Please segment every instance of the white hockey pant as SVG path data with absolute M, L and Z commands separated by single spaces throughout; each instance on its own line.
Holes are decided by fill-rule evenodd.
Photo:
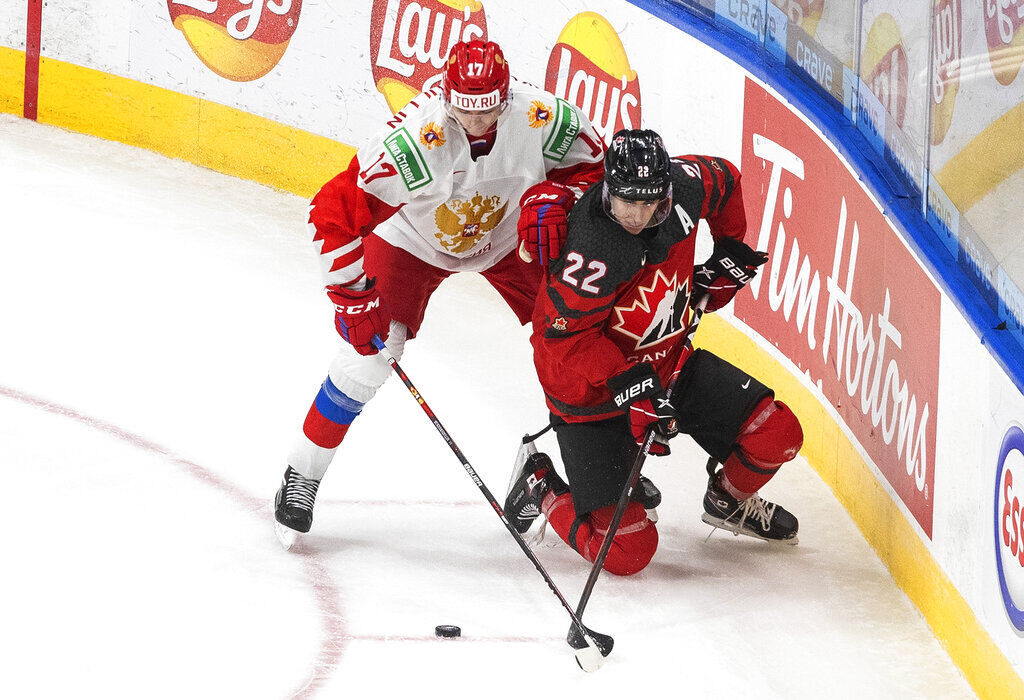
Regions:
M 380 353 L 366 356 L 360 354 L 346 342 L 342 341 L 340 349 L 329 367 L 328 375 L 288 456 L 288 465 L 308 478 L 320 480 L 327 471 L 347 427 L 388 378 L 392 371 L 388 363 Z M 386 346 L 396 360 L 402 357 L 407 336 L 406 326 L 396 321 L 392 321 Z M 323 434 L 341 431 L 341 437 L 333 438 Z M 333 447 L 322 445 L 335 443 Z

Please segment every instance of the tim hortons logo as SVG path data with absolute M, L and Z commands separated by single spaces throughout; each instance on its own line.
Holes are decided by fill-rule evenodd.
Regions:
M 736 315 L 776 347 L 815 385 L 930 537 L 932 525 L 940 320 L 940 293 L 854 177 L 807 125 L 763 89 L 747 82 L 742 160 L 751 191 L 765 193 L 747 202 L 747 220 L 761 222 L 753 248 L 770 252 L 770 262 L 736 301 Z
M 376 87 L 383 96 L 392 112 L 396 113 L 420 92 L 428 90 L 440 81 L 440 74 L 452 46 L 459 42 L 477 38 L 487 41 L 486 19 L 482 3 L 473 0 L 374 0 L 371 12 L 370 43 L 371 68 Z
M 616 32 L 604 17 L 592 12 L 584 12 L 572 18 L 561 32 L 548 60 L 544 89 L 575 105 L 585 114 L 608 145 L 614 132 L 624 128 L 638 128 L 641 123 L 641 98 L 637 74 L 631 68 L 624 48 Z
M 960 81 L 962 54 L 962 17 L 961 0 L 940 0 L 934 7 L 934 16 L 933 20 L 934 34 L 932 98 L 933 102 L 932 115 L 931 143 L 937 145 L 943 141 L 951 122 Z
M 898 24 L 891 15 L 883 13 L 876 18 L 870 29 L 865 43 L 862 72 L 866 75 L 865 82 L 889 114 L 893 116 L 897 125 L 902 128 L 905 118 L 909 80 L 909 69 L 907 56 Z
M 790 22 L 801 27 L 809 36 L 814 36 L 824 8 L 825 0 L 771 0 L 774 5 L 785 12 Z
M 193 51 L 207 67 L 222 77 L 236 81 L 251 81 L 266 75 L 281 59 L 296 28 L 301 8 L 301 0 L 167 0 L 168 11 L 175 28 L 182 32 Z
M 985 31 L 991 68 L 998 82 L 1005 86 L 1009 85 L 1015 80 L 1024 59 L 1024 0 L 984 0 Z
M 635 340 L 636 351 L 647 349 L 679 334 L 684 330 L 689 298 L 689 283 L 687 278 L 680 284 L 675 274 L 669 280 L 661 269 L 657 269 L 653 278 L 647 286 L 639 285 L 629 306 L 615 306 L 614 311 L 617 321 L 613 329 Z M 650 361 L 661 357 L 654 357 L 644 361 Z M 665 350 L 659 356 L 664 356 Z
M 435 235 L 441 244 L 449 253 L 456 254 L 464 253 L 476 246 L 483 236 L 495 228 L 503 220 L 509 203 L 498 196 L 485 197 L 477 193 L 468 200 L 453 199 L 439 206 L 435 211 L 435 222 L 439 230 Z

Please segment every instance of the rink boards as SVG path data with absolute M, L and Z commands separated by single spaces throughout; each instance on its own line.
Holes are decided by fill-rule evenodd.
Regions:
M 436 73 L 451 38 L 481 36 L 501 42 L 515 74 L 583 107 L 605 137 L 622 127 L 645 126 L 660 130 L 671 152 L 721 155 L 741 164 L 750 239 L 773 256 L 764 273 L 733 310 L 707 317 L 699 341 L 757 375 L 793 407 L 806 429 L 804 455 L 834 492 L 981 697 L 1023 697 L 1021 635 L 1024 630 L 1024 520 L 1013 477 L 1024 474 L 1024 395 L 986 348 L 933 268 L 887 215 L 892 204 L 877 199 L 815 122 L 794 110 L 781 95 L 714 50 L 635 7 L 613 2 L 548 4 L 497 3 L 378 0 L 341 17 L 338 7 L 313 0 L 239 4 L 179 0 L 127 10 L 113 0 L 75 0 L 43 9 L 37 120 L 150 149 L 308 197 L 345 165 L 358 145 Z M 30 3 L 9 3 L 0 14 L 0 110 L 20 115 L 25 107 L 26 37 Z

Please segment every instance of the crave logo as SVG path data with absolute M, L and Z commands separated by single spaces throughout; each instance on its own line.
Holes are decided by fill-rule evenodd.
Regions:
M 961 0 L 940 0 L 933 5 L 934 48 L 932 56 L 933 66 L 932 98 L 933 104 L 931 119 L 931 143 L 937 145 L 943 141 L 950 125 L 960 81 L 962 54 L 962 15 Z
M 985 31 L 991 68 L 998 82 L 1004 86 L 1009 85 L 1014 81 L 1024 60 L 1024 0 L 984 0 L 984 11 Z
M 788 357 L 814 383 L 929 538 L 932 534 L 940 333 L 940 293 L 855 178 L 832 151 L 797 115 L 749 79 L 746 83 L 742 156 L 747 221 L 759 228 L 754 248 L 770 253 L 770 261 L 735 302 L 736 315 Z
M 266 75 L 280 61 L 297 26 L 301 7 L 301 0 L 167 0 L 169 14 L 175 28 L 182 32 L 193 51 L 202 62 L 216 74 L 233 81 L 251 81 Z
M 459 42 L 474 39 L 487 40 L 486 20 L 483 5 L 475 0 L 373 0 L 371 12 L 370 43 L 371 71 L 377 90 L 382 94 L 392 112 L 397 113 L 416 95 L 431 88 L 440 78 L 440 74 L 452 46 Z
M 608 145 L 613 134 L 622 128 L 639 128 L 641 121 L 641 98 L 637 74 L 631 68 L 624 48 L 615 30 L 603 16 L 593 12 L 583 12 L 571 18 L 560 34 L 548 60 L 545 79 L 545 89 L 579 108 L 589 119 Z
M 862 59 L 862 72 L 865 82 L 889 114 L 894 118 L 897 125 L 902 128 L 906 113 L 909 79 L 909 68 L 907 56 L 898 24 L 891 14 L 881 13 L 873 22 L 865 42 Z
M 1000 449 L 996 467 L 995 509 L 995 539 L 997 572 L 1004 606 L 1011 622 L 1017 630 L 1024 632 L 1024 521 L 1024 510 L 1022 502 L 1024 495 L 1024 433 L 1019 426 L 1013 425 L 1005 432 Z
M 688 281 L 684 280 L 680 283 L 675 275 L 669 280 L 662 270 L 658 269 L 650 283 L 639 285 L 631 305 L 613 308 L 617 321 L 613 329 L 635 340 L 635 350 L 640 351 L 656 345 L 667 339 L 674 337 L 684 330 L 689 297 Z M 649 357 L 638 361 L 650 361 L 661 358 L 668 351 L 663 351 L 655 357 Z

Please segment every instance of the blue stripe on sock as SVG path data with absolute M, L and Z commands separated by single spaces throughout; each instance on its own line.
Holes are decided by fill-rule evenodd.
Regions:
M 364 404 L 349 397 L 336 387 L 328 377 L 324 382 L 315 400 L 316 409 L 325 417 L 332 422 L 348 426 L 361 411 Z

